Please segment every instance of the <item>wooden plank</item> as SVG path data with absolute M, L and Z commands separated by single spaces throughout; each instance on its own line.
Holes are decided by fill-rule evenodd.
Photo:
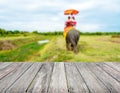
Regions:
M 120 83 L 118 82 L 104 71 L 105 70 L 101 70 L 103 69 L 99 67 L 93 63 L 90 64 L 92 65 L 88 65 L 88 66 L 93 73 L 97 76 L 97 79 L 98 77 L 100 81 L 108 88 L 110 93 L 119 93 L 120 91 Z
M 40 69 L 41 65 L 43 64 L 41 63 L 34 63 L 21 77 L 17 80 L 16 81 L 10 88 L 6 90 L 6 93 L 25 93 L 28 88 L 34 79 L 36 75 Z
M 97 65 L 101 67 L 104 71 L 110 75 L 119 82 L 120 82 L 120 72 L 107 65 L 103 63 L 98 63 Z
M 1 62 L 0 63 L 3 63 L 1 64 L 0 65 L 0 71 L 6 67 L 13 63 L 14 62 L 3 62 L 5 63 Z
M 5 62 L 0 62 L 0 65 L 4 63 Z
M 48 93 L 68 93 L 67 85 L 66 80 L 65 74 L 64 63 L 60 62 L 62 63 L 54 63 L 54 67 L 52 75 L 50 84 L 49 88 Z
M 0 70 L 0 80 L 10 73 L 18 68 L 22 63 L 16 63 L 12 64 L 3 69 Z
M 36 76 L 33 82 L 30 87 L 27 91 L 29 93 L 47 93 L 50 81 L 52 72 L 53 70 L 53 63 L 44 63 L 41 68 L 37 75 Z
M 78 69 L 85 81 L 87 86 L 88 86 L 90 93 L 109 93 L 109 91 L 97 77 L 90 71 L 86 65 L 86 63 L 82 63 L 78 64 L 76 62 L 76 65 Z M 89 65 L 91 64 L 89 63 L 88 63 Z
M 2 77 L 0 81 L 0 93 L 68 93 L 69 90 L 69 93 L 119 93 L 120 87 L 120 67 L 119 63 L 108 63 L 110 62 L 106 63 L 61 63 L 18 63 L 14 63 L 8 64 L 6 63 L 0 64 L 1 65 L 0 69 L 0 74 Z
M 74 63 L 65 63 L 65 67 L 67 80 L 68 84 L 68 89 L 70 93 L 89 93 L 89 91 L 83 79 L 77 69 Z
M 116 65 L 120 68 L 120 62 L 111 62 Z
M 0 62 L 0 65 L 4 63 L 6 62 Z
M 26 71 L 28 68 L 29 70 L 29 67 L 34 63 L 23 63 L 22 65 L 17 68 L 17 70 L 15 70 L 11 73 L 5 77 L 1 80 L 0 81 L 0 93 L 5 93 L 5 92 L 10 86 L 14 84 L 16 80 L 22 76 Z
M 105 64 L 109 65 L 111 67 L 120 72 L 120 66 L 114 64 L 116 63 L 113 62 L 106 62 Z

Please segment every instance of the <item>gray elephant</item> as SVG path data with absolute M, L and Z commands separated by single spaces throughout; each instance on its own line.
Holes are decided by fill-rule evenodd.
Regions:
M 66 36 L 66 46 L 67 50 L 71 50 L 75 53 L 77 53 L 77 48 L 76 48 L 79 40 L 80 34 L 80 32 L 78 30 L 74 29 L 73 29 L 69 31 Z

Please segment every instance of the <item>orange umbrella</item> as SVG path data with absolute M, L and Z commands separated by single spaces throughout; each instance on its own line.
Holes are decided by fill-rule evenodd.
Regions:
M 74 14 L 78 14 L 80 12 L 77 10 L 73 9 L 69 9 L 64 11 L 64 15 Z

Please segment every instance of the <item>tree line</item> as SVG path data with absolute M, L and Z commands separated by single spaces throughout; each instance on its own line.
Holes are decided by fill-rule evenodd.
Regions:
M 25 31 L 15 30 L 11 31 L 13 30 L 7 30 L 0 28 L 0 36 L 10 36 L 23 34 L 23 35 L 28 33 L 30 32 Z
M 9 36 L 18 35 L 22 35 L 26 36 L 30 34 L 34 34 L 47 35 L 63 35 L 63 31 L 59 31 L 49 32 L 40 32 L 36 30 L 36 31 L 29 32 L 27 31 L 13 30 L 14 31 L 10 30 L 7 30 L 0 28 L 0 36 Z M 120 35 L 120 32 L 80 32 L 81 35 Z

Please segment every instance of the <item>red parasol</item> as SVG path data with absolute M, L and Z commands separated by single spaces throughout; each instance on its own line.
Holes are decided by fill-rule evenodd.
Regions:
M 79 11 L 74 9 L 69 9 L 64 11 L 64 15 L 67 15 L 72 14 L 70 15 L 74 14 L 75 14 L 75 15 L 79 13 Z

